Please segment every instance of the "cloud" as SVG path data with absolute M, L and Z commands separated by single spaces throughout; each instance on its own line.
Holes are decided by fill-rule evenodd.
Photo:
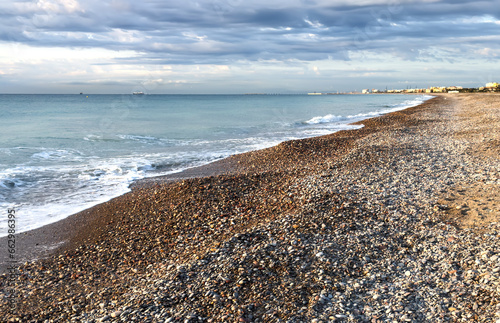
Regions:
M 290 62 L 312 63 L 324 76 L 324 68 L 313 64 L 318 61 L 329 61 L 338 64 L 367 62 L 374 57 L 382 56 L 410 62 L 443 62 L 450 63 L 477 59 L 498 60 L 500 47 L 497 37 L 500 33 L 500 1 L 442 0 L 419 1 L 363 0 L 355 3 L 337 0 L 244 1 L 240 0 L 135 1 L 127 0 L 48 0 L 24 1 L 0 2 L 0 40 L 8 44 L 27 44 L 33 53 L 44 48 L 55 49 L 69 49 L 104 50 L 116 53 L 114 57 L 84 63 L 88 64 L 142 66 L 181 65 L 248 66 L 276 60 L 283 69 L 290 68 Z M 0 64 L 7 64 L 9 59 L 5 58 Z
M 494 22 L 482 22 L 466 21 L 467 17 L 482 17 L 495 11 L 491 4 L 465 1 L 459 4 L 433 1 L 425 3 L 407 1 L 400 4 L 382 1 L 365 1 L 356 5 L 348 5 L 340 1 L 317 1 L 302 9 L 297 1 L 290 2 L 276 1 L 267 6 L 235 0 L 222 2 L 206 1 L 200 4 L 168 1 L 163 2 L 153 1 L 138 2 L 126 1 L 90 1 L 79 3 L 75 0 L 40 0 L 34 5 L 17 5 L 3 21 L 17 22 L 18 29 L 5 26 L 3 39 L 31 43 L 38 46 L 87 47 L 101 47 L 116 50 L 134 50 L 142 52 L 164 52 L 168 54 L 180 53 L 188 60 L 191 55 L 195 64 L 200 55 L 208 58 L 217 55 L 229 56 L 234 54 L 245 55 L 245 59 L 257 59 L 275 54 L 284 57 L 308 57 L 314 60 L 317 55 L 307 55 L 306 51 L 325 54 L 345 50 L 374 50 L 387 45 L 386 40 L 401 39 L 395 46 L 410 40 L 445 40 L 451 36 L 470 36 L 499 33 L 500 26 Z

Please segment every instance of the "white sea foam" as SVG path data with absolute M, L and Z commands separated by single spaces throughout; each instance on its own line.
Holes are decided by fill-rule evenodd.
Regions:
M 56 160 L 61 159 L 65 159 L 69 158 L 74 159 L 78 156 L 81 156 L 82 154 L 76 150 L 59 149 L 57 150 L 43 150 L 37 153 L 34 153 L 31 157 L 31 158 L 36 159 L 51 159 Z
M 86 141 L 97 141 L 102 139 L 102 136 L 98 135 L 90 134 L 86 136 L 83 139 Z
M 160 138 L 149 136 L 131 135 L 118 135 L 119 138 L 126 140 L 138 141 L 140 142 L 147 143 L 160 141 Z
M 433 96 L 419 96 L 419 97 L 404 101 L 404 102 L 395 104 L 382 109 L 378 109 L 364 113 L 359 113 L 359 114 L 343 116 L 330 114 L 322 116 L 317 116 L 310 119 L 303 123 L 313 125 L 320 124 L 353 122 L 368 118 L 376 117 L 382 115 L 402 110 L 411 107 L 416 106 L 421 104 Z
M 147 160 L 131 160 L 127 159 L 119 160 L 115 159 L 106 161 L 101 160 L 91 164 L 84 164 L 72 166 L 46 167 L 23 166 L 7 169 L 0 173 L 0 187 L 4 188 L 1 195 L 2 201 L 11 200 L 17 200 L 17 203 L 1 202 L 2 207 L 15 207 L 17 216 L 17 232 L 23 232 L 58 221 L 72 214 L 126 193 L 129 189 L 129 184 L 138 179 L 145 177 L 145 170 L 152 169 Z M 6 235 L 4 232 L 0 232 L 0 236 Z M 146 164 L 141 166 L 140 161 Z
M 346 119 L 345 117 L 328 114 L 329 115 L 322 116 L 318 116 L 311 119 L 307 121 L 304 122 L 307 124 L 318 124 L 327 123 L 338 122 Z

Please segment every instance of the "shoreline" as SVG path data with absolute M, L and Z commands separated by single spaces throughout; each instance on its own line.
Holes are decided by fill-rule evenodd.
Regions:
M 314 113 L 315 117 L 303 116 L 290 123 L 284 131 L 270 137 L 253 134 L 245 139 L 239 138 L 235 144 L 231 143 L 228 149 L 222 148 L 217 142 L 221 139 L 211 140 L 205 150 L 195 152 L 199 143 L 192 147 L 190 141 L 182 142 L 182 140 L 173 145 L 188 146 L 187 151 L 181 149 L 183 157 L 174 157 L 164 156 L 163 160 L 156 160 L 161 157 L 150 157 L 136 161 L 132 155 L 142 152 L 144 144 L 143 140 L 160 142 L 160 148 L 164 139 L 145 136 L 123 135 L 116 135 L 122 140 L 140 140 L 139 146 L 135 145 L 123 152 L 118 160 L 106 160 L 112 157 L 104 155 L 95 160 L 77 165 L 83 168 L 77 179 L 70 176 L 60 183 L 64 186 L 69 185 L 66 193 L 73 198 L 64 198 L 59 186 L 53 188 L 55 195 L 51 199 L 36 185 L 27 189 L 23 189 L 24 177 L 30 177 L 30 171 L 23 168 L 13 176 L 9 166 L 6 170 L 8 178 L 11 174 L 17 183 L 5 182 L 20 188 L 9 197 L 10 202 L 3 207 L 16 207 L 19 217 L 16 230 L 24 233 L 50 224 L 127 193 L 134 182 L 172 172 L 181 172 L 196 164 L 204 166 L 211 159 L 216 161 L 229 155 L 247 151 L 248 149 L 257 150 L 265 148 L 287 138 L 299 138 L 311 136 L 317 136 L 321 133 L 335 131 L 331 127 L 333 122 L 335 128 L 349 128 L 347 122 L 351 123 L 378 114 L 385 114 L 394 109 L 401 109 L 401 106 L 416 104 L 432 96 L 414 95 L 408 100 L 399 99 L 394 102 L 388 97 L 379 103 L 380 106 L 363 105 L 372 111 L 355 112 L 349 115 L 335 117 L 333 121 L 329 119 L 331 115 L 325 112 L 326 120 L 321 116 L 322 112 Z M 31 147 L 35 150 L 32 157 L 50 160 L 49 156 L 64 152 L 56 149 L 41 147 L 37 148 Z M 83 133 L 75 136 L 83 138 L 84 142 L 101 141 L 98 135 L 87 135 Z M 39 172 L 46 167 L 54 167 L 54 161 L 37 163 Z M 58 171 L 45 174 L 45 181 L 50 181 L 53 176 L 57 182 Z M 127 160 L 137 164 L 137 169 L 127 167 Z M 119 172 L 113 175 L 109 167 L 119 167 Z M 38 205 L 31 203 L 30 199 L 37 199 Z M 170 147 L 163 149 L 165 153 L 170 154 Z M 16 200 L 16 196 L 24 196 L 24 200 Z M 0 238 L 7 236 L 5 232 L 0 234 Z M 210 146 L 219 146 L 214 151 Z M 64 157 L 65 162 L 73 159 Z M 79 153 L 88 154 L 84 149 Z M 18 149 L 7 145 L 8 149 Z M 175 149 L 174 155 L 181 153 Z M 34 183 L 33 179 L 26 182 Z M 14 154 L 14 164 L 17 155 Z M 149 141 L 146 146 L 150 149 Z M 135 152 L 130 156 L 131 150 Z
M 101 208 L 115 200 L 119 200 L 132 193 L 136 189 L 157 183 L 157 182 L 172 183 L 186 179 L 199 178 L 221 175 L 227 173 L 230 163 L 224 159 L 207 164 L 187 169 L 177 173 L 140 179 L 130 184 L 130 191 L 109 200 L 73 214 L 59 221 L 45 225 L 39 228 L 16 234 L 16 258 L 18 264 L 44 259 L 58 253 L 68 247 L 76 232 L 84 231 L 89 222 L 98 222 L 98 214 Z M 7 253 L 0 254 L 0 275 L 6 273 L 9 266 Z M 8 236 L 0 237 L 0 245 L 7 245 Z
M 422 95 L 415 95 L 410 97 L 392 100 L 388 95 L 381 100 L 370 100 L 378 103 L 373 106 L 364 104 L 365 108 L 373 111 L 358 111 L 334 117 L 326 111 L 315 113 L 309 112 L 298 118 L 285 116 L 294 120 L 286 123 L 286 127 L 271 136 L 261 136 L 256 133 L 246 133 L 248 138 L 244 139 L 239 135 L 229 137 L 240 138 L 233 142 L 232 139 L 227 149 L 222 147 L 224 141 L 219 142 L 223 137 L 196 144 L 198 139 L 165 144 L 170 140 L 146 136 L 118 135 L 119 145 L 133 145 L 111 159 L 111 155 L 99 153 L 100 157 L 91 161 L 75 161 L 72 154 L 77 152 L 70 149 L 35 148 L 32 156 L 37 164 L 36 173 L 25 166 L 14 172 L 7 166 L 5 176 L 14 180 L 5 184 L 17 187 L 7 199 L 11 201 L 3 207 L 15 207 L 19 217 L 16 226 L 18 232 L 27 232 L 55 222 L 129 192 L 130 188 L 134 181 L 185 169 L 193 164 L 204 165 L 211 159 L 219 160 L 225 156 L 246 151 L 250 149 L 255 150 L 269 147 L 286 138 L 298 138 L 330 132 L 337 128 L 350 128 L 347 124 L 379 113 L 387 113 L 393 109 L 401 109 L 401 106 L 416 104 L 430 97 Z M 44 173 L 44 181 L 58 180 L 58 176 L 64 176 L 60 184 L 50 189 L 54 195 L 42 191 L 42 187 L 34 182 L 40 173 L 48 170 L 44 167 L 55 170 Z M 85 145 L 97 145 L 96 150 L 103 143 L 109 141 L 99 139 L 100 135 L 86 134 L 75 134 L 75 138 L 83 137 Z M 61 175 L 56 164 L 64 168 L 65 162 L 70 162 L 80 170 Z M 15 165 L 18 148 L 7 146 L 12 156 L 12 161 Z M 70 154 L 58 160 L 51 160 L 54 154 Z M 92 156 L 83 146 L 80 154 Z M 298 103 L 299 110 L 304 114 L 303 103 Z M 160 147 L 158 152 L 153 153 L 157 148 L 152 148 L 152 144 Z M 23 183 L 33 183 L 29 188 L 25 188 Z M 182 147 L 171 150 L 170 144 Z M 6 236 L 7 232 L 0 232 L 0 238 Z M 197 151 L 203 143 L 203 151 Z M 138 154 L 145 157 L 136 157 L 131 157 Z M 62 193 L 63 186 L 68 189 Z M 274 134 L 277 129 L 270 129 Z M 285 115 L 278 118 L 284 120 Z M 161 148 L 162 144 L 169 146 Z M 33 199 L 39 201 L 34 204 Z
M 41 227 L 24 232 L 16 234 L 16 242 L 18 251 L 16 257 L 19 263 L 23 263 L 46 258 L 66 248 L 68 243 L 72 240 L 74 233 L 83 230 L 89 221 L 96 221 L 96 213 L 100 206 L 104 205 L 131 193 L 135 188 L 146 187 L 150 184 L 161 183 L 170 183 L 190 179 L 222 175 L 230 175 L 241 171 L 241 169 L 251 169 L 256 170 L 253 164 L 249 166 L 242 167 L 240 157 L 240 155 L 246 155 L 275 148 L 276 146 L 271 147 L 234 155 L 203 165 L 186 169 L 176 173 L 143 178 L 135 181 L 130 184 L 130 191 L 106 201 L 70 215 L 56 222 L 45 225 Z M 8 261 L 7 254 L 0 254 L 0 274 L 7 273 Z M 356 129 L 341 130 L 331 134 L 301 139 L 284 141 L 291 142 L 319 138 L 332 135 L 338 132 L 353 131 Z M 372 119 L 373 117 L 350 123 L 353 125 L 361 125 L 364 121 Z M 438 96 L 435 95 L 422 93 L 421 96 L 432 96 L 424 102 L 424 103 Z M 7 237 L 0 237 L 0 244 L 7 245 Z M 418 107 L 418 105 L 396 111 L 397 112 Z M 416 94 L 400 93 L 406 95 L 419 96 Z M 388 115 L 395 112 L 380 115 L 383 116 Z
M 497 170 L 499 139 L 499 95 L 441 95 L 418 106 L 359 122 L 365 127 L 313 138 L 284 142 L 274 147 L 233 156 L 212 167 L 220 175 L 167 182 L 165 178 L 136 184 L 130 193 L 70 217 L 66 225 L 79 232 L 59 231 L 59 237 L 68 236 L 68 243 L 51 258 L 21 266 L 15 289 L 26 297 L 17 306 L 15 315 L 24 320 L 51 318 L 57 321 L 134 320 L 242 321 L 335 321 L 394 320 L 433 321 L 460 320 L 491 321 L 497 316 L 498 290 L 489 282 L 499 280 L 498 267 L 498 216 L 494 198 L 488 205 L 489 192 L 500 183 Z M 474 194 L 470 189 L 478 185 L 487 192 L 478 198 L 492 211 L 489 218 L 478 217 L 476 223 L 488 236 L 477 234 L 469 227 L 461 228 L 454 203 Z M 465 208 L 460 208 L 461 216 L 475 216 Z M 450 192 L 462 193 L 459 199 Z

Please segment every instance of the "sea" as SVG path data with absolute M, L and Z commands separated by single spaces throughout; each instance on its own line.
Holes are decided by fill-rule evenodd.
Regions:
M 89 95 L 13 95 L 5 94 L 0 96 L 0 216 L 0 236 L 7 236 L 8 209 L 14 209 L 16 213 L 16 232 L 28 231 L 60 220 L 70 215 L 128 192 L 131 182 L 144 178 L 170 174 L 225 158 L 231 155 L 274 146 L 283 141 L 325 135 L 341 130 L 360 128 L 350 123 L 417 105 L 432 97 L 424 95 L 395 95 L 391 94 L 363 95 Z

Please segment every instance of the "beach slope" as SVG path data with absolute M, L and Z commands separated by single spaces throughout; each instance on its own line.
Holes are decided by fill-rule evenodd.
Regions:
M 45 244 L 57 246 L 47 258 L 21 265 L 12 280 L 6 275 L 1 277 L 0 305 L 1 321 L 18 318 L 23 321 L 86 322 L 113 321 L 174 322 L 324 322 L 331 321 L 374 322 L 397 321 L 430 322 L 461 321 L 491 322 L 500 318 L 499 294 L 500 268 L 499 199 L 500 95 L 461 94 L 439 96 L 419 106 L 360 122 L 363 128 L 315 138 L 285 142 L 271 148 L 234 156 L 215 164 L 173 178 L 160 178 L 137 183 L 130 193 L 76 215 L 46 230 Z M 24 246 L 28 249 L 35 241 L 26 238 Z

